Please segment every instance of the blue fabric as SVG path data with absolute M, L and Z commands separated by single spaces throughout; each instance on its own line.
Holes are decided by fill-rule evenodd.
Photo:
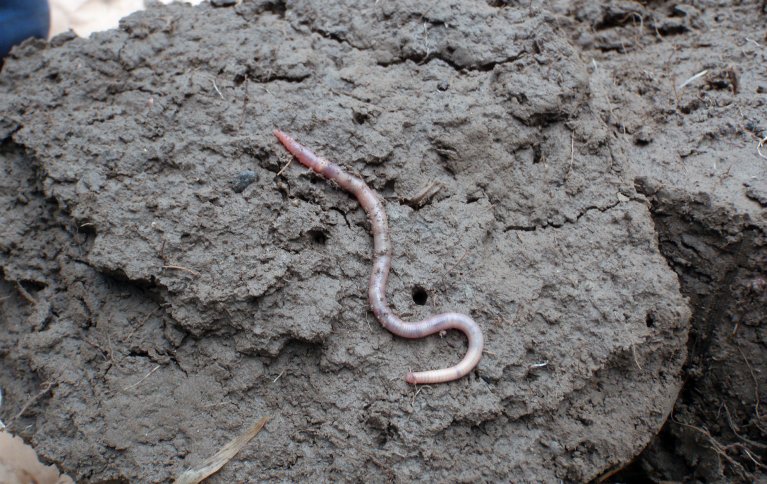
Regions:
M 49 14 L 49 8 L 47 0 L 0 0 L 0 59 L 6 56 L 12 46 L 17 44 L 30 37 L 36 37 L 47 38 L 50 23 Z

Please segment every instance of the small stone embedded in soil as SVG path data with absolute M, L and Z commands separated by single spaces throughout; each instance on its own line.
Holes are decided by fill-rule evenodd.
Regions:
M 653 141 L 653 132 L 651 128 L 647 126 L 643 126 L 633 135 L 633 140 L 636 145 L 647 145 Z
M 244 191 L 247 187 L 253 183 L 258 180 L 258 175 L 254 171 L 250 170 L 242 170 L 232 182 L 232 190 L 236 193 L 240 193 Z
M 237 3 L 236 0 L 210 0 L 211 5 L 214 7 L 226 7 L 233 6 Z

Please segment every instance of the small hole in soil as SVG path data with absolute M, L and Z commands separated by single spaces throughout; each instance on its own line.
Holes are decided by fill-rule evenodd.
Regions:
M 19 281 L 19 285 L 21 285 L 25 289 L 24 285 L 28 289 L 34 292 L 41 291 L 47 287 L 46 283 L 34 280 L 22 279 L 24 280 Z
M 355 111 L 352 116 L 355 123 L 362 125 L 363 124 L 369 119 L 369 114 L 364 112 Z
M 412 290 L 412 294 L 413 300 L 417 305 L 425 305 L 428 299 L 428 293 L 423 287 L 419 286 L 414 286 Z
M 325 245 L 329 237 L 323 232 L 319 230 L 312 230 L 308 232 L 308 234 L 314 243 L 320 245 Z
M 651 328 L 655 326 L 655 322 L 654 318 L 652 314 L 647 314 L 646 317 L 646 326 L 649 328 Z

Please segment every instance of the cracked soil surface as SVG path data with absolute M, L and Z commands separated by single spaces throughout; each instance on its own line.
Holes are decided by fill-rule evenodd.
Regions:
M 211 482 L 257 479 L 279 481 L 585 481 L 602 478 L 741 480 L 764 478 L 766 421 L 758 404 L 766 389 L 767 163 L 756 146 L 767 134 L 766 16 L 763 3 L 578 2 L 245 1 L 231 8 L 158 5 L 124 19 L 119 29 L 80 39 L 66 33 L 47 43 L 33 40 L 16 49 L 0 71 L 0 296 L 1 420 L 77 481 L 166 481 L 209 456 L 255 420 L 269 415 L 269 424 Z M 370 314 L 365 293 L 372 255 L 369 224 L 354 198 L 291 161 L 270 133 L 275 126 L 361 176 L 385 199 L 394 245 L 393 267 L 387 294 L 396 313 L 413 320 L 449 310 L 470 313 L 485 333 L 485 353 L 474 373 L 454 383 L 414 388 L 403 381 L 407 371 L 449 366 L 465 353 L 464 336 L 454 332 L 411 342 L 387 333 Z M 680 88 L 684 80 L 705 69 L 707 73 Z

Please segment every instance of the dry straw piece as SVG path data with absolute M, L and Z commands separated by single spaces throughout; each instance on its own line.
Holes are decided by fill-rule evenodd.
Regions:
M 251 427 L 243 434 L 235 438 L 224 446 L 215 454 L 201 463 L 197 468 L 189 469 L 183 472 L 174 482 L 174 484 L 197 484 L 219 470 L 230 460 L 253 438 L 260 432 L 268 420 L 268 417 L 263 417 Z

